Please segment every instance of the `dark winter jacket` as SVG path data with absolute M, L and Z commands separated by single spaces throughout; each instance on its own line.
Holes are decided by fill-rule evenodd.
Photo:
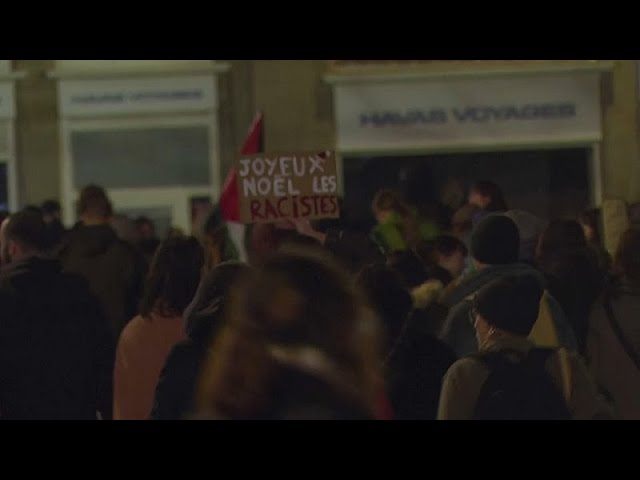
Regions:
M 0 273 L 0 374 L 0 419 L 96 419 L 99 411 L 103 418 L 111 418 L 112 378 L 114 346 L 107 321 L 102 315 L 98 300 L 91 295 L 85 280 L 76 275 L 62 273 L 61 266 L 58 260 L 33 257 L 7 266 Z
M 91 226 L 80 225 L 77 225 L 66 235 L 58 254 L 65 271 L 78 274 L 87 279 L 90 289 L 100 301 L 111 326 L 114 339 L 118 338 L 126 323 L 136 315 L 143 288 L 145 266 L 143 257 L 129 244 L 117 238 L 115 231 L 109 225 Z
M 456 355 L 446 344 L 427 332 L 424 325 L 428 320 L 422 315 L 423 311 L 418 311 L 409 318 L 404 330 L 392 348 L 386 362 L 388 390 L 395 418 L 399 420 L 435 420 L 437 415 L 439 398 L 443 379 L 447 371 L 456 360 Z
M 604 285 L 605 274 L 599 267 L 595 252 L 585 251 L 576 251 L 552 260 L 540 266 L 544 273 L 548 291 L 558 302 L 562 308 L 575 334 L 578 345 L 578 352 L 584 355 L 586 351 L 586 342 L 588 327 L 588 319 L 593 306 Z
M 456 353 L 460 357 L 476 352 L 478 348 L 474 329 L 469 320 L 469 311 L 471 307 L 471 297 L 479 290 L 493 281 L 507 275 L 532 275 L 539 279 L 540 283 L 546 286 L 543 275 L 532 267 L 526 264 L 491 265 L 473 274 L 464 280 L 442 300 L 450 309 L 440 336 Z M 540 302 L 546 302 L 558 340 L 559 345 L 573 351 L 577 351 L 577 343 L 573 332 L 560 305 L 551 295 L 545 295 Z
M 385 257 L 380 246 L 368 235 L 336 229 L 329 229 L 327 232 L 327 238 L 325 242 L 325 247 L 337 257 L 348 270 L 354 273 L 359 271 L 364 267 L 370 264 L 385 262 Z

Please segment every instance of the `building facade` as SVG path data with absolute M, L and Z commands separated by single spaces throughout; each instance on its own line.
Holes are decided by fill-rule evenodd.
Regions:
M 12 145 L 6 158 L 8 184 L 16 206 L 37 203 L 47 198 L 61 198 L 68 223 L 74 218 L 73 203 L 79 187 L 85 182 L 105 183 L 118 207 L 131 213 L 152 213 L 158 218 L 188 228 L 190 201 L 207 196 L 215 198 L 256 111 L 265 115 L 265 149 L 271 152 L 335 148 L 341 159 L 346 197 L 355 189 L 353 176 L 364 175 L 365 169 L 389 169 L 389 175 L 402 175 L 419 164 L 428 164 L 435 183 L 443 181 L 444 172 L 455 171 L 457 175 L 490 175 L 492 171 L 512 171 L 508 177 L 519 194 L 517 206 L 537 208 L 544 215 L 552 202 L 566 204 L 567 211 L 608 198 L 620 198 L 631 202 L 640 200 L 640 160 L 638 134 L 638 65 L 636 61 L 419 61 L 243 60 L 223 62 L 207 61 L 87 61 L 21 60 L 0 62 L 0 91 L 7 81 L 13 85 L 13 110 L 3 117 L 0 103 L 0 125 L 5 125 Z M 134 158 L 143 159 L 126 170 Z M 154 162 L 167 168 L 153 169 Z M 573 171 L 579 180 L 569 181 Z

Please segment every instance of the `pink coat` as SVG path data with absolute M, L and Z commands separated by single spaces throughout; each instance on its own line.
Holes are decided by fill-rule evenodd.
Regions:
M 147 420 L 152 410 L 155 391 L 161 371 L 168 356 L 175 344 L 185 339 L 182 317 L 164 317 L 153 314 L 148 319 L 138 316 L 131 320 L 124 329 L 119 340 L 116 355 L 114 374 L 114 395 L 113 416 L 114 420 Z

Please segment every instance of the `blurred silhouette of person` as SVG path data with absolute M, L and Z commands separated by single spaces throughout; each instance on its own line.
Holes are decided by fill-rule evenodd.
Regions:
M 536 254 L 536 261 L 538 269 L 544 273 L 548 290 L 561 306 L 575 334 L 578 344 L 578 350 L 581 354 L 585 355 L 589 314 L 597 298 L 601 293 L 605 283 L 605 272 L 600 268 L 596 252 L 589 246 L 579 223 L 573 220 L 555 220 L 550 222 L 540 237 Z
M 230 293 L 236 282 L 251 271 L 248 265 L 232 261 L 218 264 L 204 276 L 191 305 L 184 313 L 186 339 L 175 346 L 169 355 L 160 375 L 160 379 L 156 388 L 151 419 L 160 420 L 175 420 L 184 419 L 195 412 L 195 398 L 197 382 L 211 345 L 224 326 L 230 301 Z
M 385 266 L 372 266 L 364 268 L 357 278 L 358 283 L 364 291 L 370 303 L 382 321 L 386 335 L 385 362 L 387 386 L 393 411 L 396 419 L 411 419 L 432 420 L 436 419 L 439 397 L 443 378 L 446 372 L 456 359 L 455 355 L 449 347 L 415 323 L 424 320 L 414 315 L 411 295 L 398 273 Z
M 379 323 L 363 297 L 354 287 L 348 274 L 327 254 L 316 249 L 284 249 L 268 258 L 257 273 L 236 289 L 231 301 L 228 324 L 214 345 L 211 357 L 203 371 L 198 391 L 198 413 L 206 418 L 249 419 L 367 419 L 375 417 L 384 387 L 380 366 Z
M 391 190 L 381 190 L 375 196 L 371 207 L 378 225 L 373 230 L 374 237 L 382 247 L 386 254 L 406 250 L 414 249 L 421 240 L 430 240 L 439 234 L 439 230 L 435 223 L 429 222 L 420 218 L 416 209 L 409 206 L 402 201 L 398 193 Z
M 41 209 L 44 221 L 47 226 L 49 241 L 49 248 L 54 249 L 58 247 L 62 240 L 66 232 L 66 228 L 62 222 L 61 208 L 60 203 L 56 200 L 47 200 L 41 204 Z
M 473 223 L 475 225 L 487 215 L 493 213 L 503 213 L 507 211 L 508 207 L 503 193 L 500 187 L 494 182 L 486 180 L 481 180 L 474 184 L 469 191 L 468 203 L 474 205 L 480 209 L 474 216 Z
M 78 420 L 111 419 L 113 357 L 114 344 L 107 319 L 103 315 L 98 299 L 91 294 L 85 280 L 80 276 L 63 272 L 59 261 L 46 255 L 49 242 L 47 227 L 40 214 L 31 210 L 18 212 L 5 220 L 0 231 L 0 244 L 4 265 L 0 274 L 0 385 L 0 413 L 3 419 Z
M 138 243 L 138 247 L 149 264 L 160 244 L 160 241 L 156 233 L 155 225 L 152 220 L 145 216 L 141 216 L 135 219 L 135 226 L 137 231 Z
M 65 271 L 78 274 L 87 279 L 91 290 L 100 301 L 111 326 L 114 340 L 118 338 L 123 327 L 136 313 L 142 292 L 145 268 L 144 260 L 134 247 L 119 239 L 109 223 L 113 214 L 111 203 L 103 188 L 90 184 L 81 191 L 78 206 L 79 221 L 64 237 L 58 254 Z
M 229 234 L 229 232 L 219 207 L 214 207 L 207 216 L 202 227 L 201 237 L 205 252 L 205 268 L 208 272 L 221 263 L 239 259 L 239 252 Z

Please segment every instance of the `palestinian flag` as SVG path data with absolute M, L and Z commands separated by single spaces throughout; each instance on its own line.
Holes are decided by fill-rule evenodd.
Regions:
M 235 168 L 232 166 L 228 173 L 222 188 L 222 192 L 219 201 L 219 206 L 223 217 L 227 224 L 228 232 L 230 237 L 234 243 L 242 261 L 246 261 L 247 257 L 244 243 L 245 225 L 239 222 L 239 194 L 237 182 L 237 173 Z M 261 153 L 264 151 L 264 124 L 263 115 L 260 111 L 254 119 L 248 133 L 243 146 L 240 154 L 247 155 Z

